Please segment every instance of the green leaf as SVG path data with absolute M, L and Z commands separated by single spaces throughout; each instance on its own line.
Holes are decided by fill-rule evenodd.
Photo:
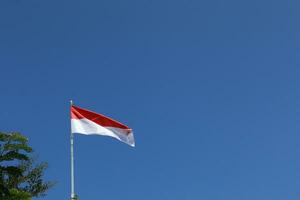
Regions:
M 54 182 L 44 181 L 43 177 L 44 173 L 48 166 L 47 162 L 36 163 L 36 160 L 32 154 L 33 150 L 28 144 L 28 139 L 24 136 L 17 132 L 7 133 L 0 132 L 0 200 L 31 200 L 32 197 L 40 197 L 44 196 L 46 192 L 54 185 Z

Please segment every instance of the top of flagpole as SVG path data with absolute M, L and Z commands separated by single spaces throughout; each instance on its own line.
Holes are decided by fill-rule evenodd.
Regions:
M 70 105 L 73 106 L 74 102 L 73 104 L 73 100 L 70 100 Z

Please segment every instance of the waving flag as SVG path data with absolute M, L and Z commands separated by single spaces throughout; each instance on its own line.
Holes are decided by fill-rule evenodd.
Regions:
M 71 132 L 76 133 L 88 135 L 97 134 L 97 135 L 110 136 L 115 138 L 131 146 L 135 146 L 134 138 L 132 130 L 127 126 L 119 122 L 107 117 L 97 113 L 71 105 Z

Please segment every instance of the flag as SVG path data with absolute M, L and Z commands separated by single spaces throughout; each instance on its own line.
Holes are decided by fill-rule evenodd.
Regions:
M 71 105 L 71 132 L 76 133 L 88 135 L 96 134 L 97 135 L 109 136 L 117 139 L 131 146 L 135 146 L 134 138 L 132 130 L 127 126 L 117 121 L 110 118 L 94 112 Z

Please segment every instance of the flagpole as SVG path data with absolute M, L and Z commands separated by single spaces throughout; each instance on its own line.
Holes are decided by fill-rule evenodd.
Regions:
M 76 200 L 77 198 L 75 194 L 74 179 L 74 137 L 72 131 L 71 132 L 70 136 L 71 152 L 71 200 Z M 70 99 L 70 103 L 71 107 L 73 105 L 73 101 L 71 100 Z

